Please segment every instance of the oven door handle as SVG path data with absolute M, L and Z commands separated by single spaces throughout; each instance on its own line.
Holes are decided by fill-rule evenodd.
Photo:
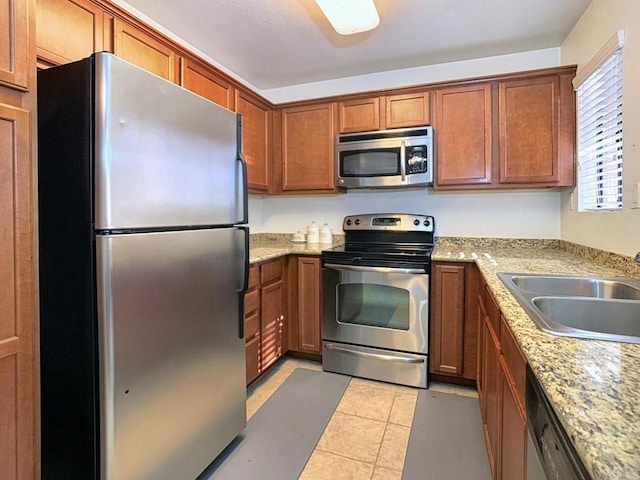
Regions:
M 325 343 L 324 347 L 329 350 L 337 351 L 346 354 L 363 358 L 369 358 L 400 363 L 410 363 L 412 364 L 425 362 L 425 358 L 402 357 L 384 354 L 358 351 L 328 343 Z
M 339 270 L 359 271 L 363 272 L 386 273 L 418 274 L 423 274 L 427 273 L 424 269 L 412 268 L 402 268 L 380 267 L 358 266 L 345 265 L 328 263 L 323 266 L 330 269 Z

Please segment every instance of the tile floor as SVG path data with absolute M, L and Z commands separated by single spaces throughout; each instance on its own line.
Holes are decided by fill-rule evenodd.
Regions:
M 342 479 L 361 480 L 400 480 L 418 393 L 418 389 L 362 379 L 353 377 L 350 383 L 300 477 L 301 480 L 338 480 Z M 321 371 L 321 364 L 314 362 L 285 357 L 249 387 L 247 394 L 247 414 L 249 419 L 258 410 L 296 368 L 304 368 Z M 430 389 L 442 392 L 473 397 L 478 397 L 475 389 L 431 382 Z

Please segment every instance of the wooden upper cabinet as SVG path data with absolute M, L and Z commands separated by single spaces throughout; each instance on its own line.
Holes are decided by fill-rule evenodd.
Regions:
M 338 103 L 339 117 L 339 133 L 347 133 L 377 130 L 381 129 L 380 114 L 380 97 L 352 100 Z
M 247 163 L 248 171 L 248 186 L 251 191 L 266 192 L 269 188 L 271 168 L 271 134 L 272 112 L 269 106 L 242 90 L 237 89 L 235 102 L 236 110 L 243 118 L 243 155 Z
M 21 90 L 29 90 L 29 35 L 28 14 L 29 2 L 22 0 L 0 0 L 0 9 L 2 13 L 0 17 L 0 84 Z
M 436 146 L 436 186 L 453 186 L 487 184 L 492 182 L 492 87 L 490 83 L 440 89 L 436 91 L 435 109 L 436 115 L 434 127 Z
M 139 29 L 134 26 L 116 18 L 114 21 L 114 53 L 118 56 L 154 74 L 173 82 L 176 82 L 177 78 L 178 57 L 176 52 L 153 36 Z
M 37 55 L 40 66 L 51 66 L 67 63 L 85 58 L 93 53 L 105 50 L 104 45 L 104 29 L 105 17 L 108 17 L 99 6 L 86 0 L 38 0 L 36 11 L 36 35 Z
M 430 96 L 429 92 L 418 92 L 418 93 L 391 95 L 385 97 L 385 129 L 412 127 L 426 125 L 430 124 Z
M 571 84 L 572 74 L 560 74 L 503 82 L 499 82 L 499 183 L 504 184 L 525 184 L 547 186 L 570 186 L 575 184 L 575 107 L 574 94 Z
M 429 112 L 429 92 L 419 92 L 418 93 L 402 94 L 349 100 L 338 103 L 339 133 L 348 133 L 420 126 L 429 124 L 430 117 Z
M 282 144 L 282 190 L 286 192 L 307 191 L 335 191 L 334 182 L 334 147 L 335 125 L 335 104 L 330 103 L 287 108 L 282 110 L 281 140 Z
M 227 109 L 234 111 L 235 105 L 235 90 L 231 84 L 220 75 L 210 68 L 202 64 L 189 59 L 183 59 L 181 67 L 181 86 Z
M 552 183 L 558 181 L 558 104 L 559 78 L 554 76 L 535 79 L 529 79 L 499 83 L 499 157 L 500 161 L 499 174 L 499 183 Z

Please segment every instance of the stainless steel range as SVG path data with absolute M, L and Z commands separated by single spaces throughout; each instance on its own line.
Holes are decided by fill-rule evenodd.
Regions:
M 345 217 L 343 224 L 346 242 L 344 246 L 326 250 L 322 253 L 323 297 L 323 370 L 423 388 L 427 388 L 428 353 L 429 295 L 430 287 L 429 276 L 434 236 L 434 220 L 431 216 L 407 214 L 370 214 Z

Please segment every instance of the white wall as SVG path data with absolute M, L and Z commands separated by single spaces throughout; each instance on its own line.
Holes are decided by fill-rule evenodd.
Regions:
M 341 227 L 344 216 L 353 214 L 393 212 L 427 214 L 434 215 L 436 222 L 436 236 L 535 238 L 560 238 L 560 193 L 556 191 L 514 191 L 497 193 L 481 192 L 466 193 L 454 192 L 442 193 L 427 189 L 395 191 L 352 191 L 342 195 L 267 197 L 250 196 L 250 223 L 252 232 L 287 232 L 304 231 L 312 220 L 321 225 L 326 222 L 332 227 L 335 233 L 342 233 Z
M 570 192 L 566 191 L 562 194 L 561 229 L 561 238 L 569 241 L 621 254 L 633 255 L 640 250 L 640 209 L 631 209 L 632 197 L 632 185 L 640 181 L 640 0 L 594 0 L 561 46 L 561 57 L 563 65 L 577 63 L 579 68 L 587 62 L 617 30 L 624 29 L 626 38 L 623 54 L 623 210 L 619 212 L 579 212 L 571 209 Z M 577 197 L 572 208 L 577 209 Z

